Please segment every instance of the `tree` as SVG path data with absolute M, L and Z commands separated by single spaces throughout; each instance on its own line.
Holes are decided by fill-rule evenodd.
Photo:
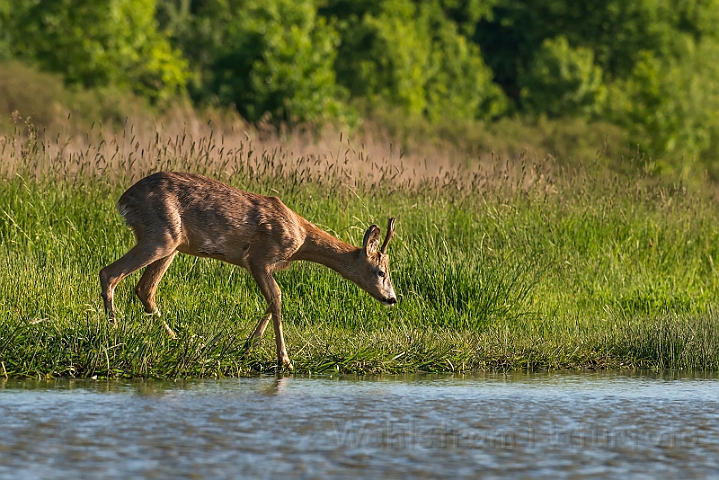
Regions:
M 400 107 L 409 114 L 424 115 L 435 121 L 441 118 L 486 118 L 498 115 L 504 111 L 504 96 L 492 82 L 492 72 L 483 62 L 479 48 L 467 40 L 456 23 L 445 14 L 445 6 L 453 16 L 474 18 L 490 10 L 480 8 L 489 2 L 474 1 L 468 2 L 431 0 L 416 2 L 409 0 L 390 0 L 367 2 L 348 0 L 326 1 L 319 12 L 329 17 L 340 33 L 341 42 L 335 66 L 338 82 L 347 88 L 354 98 L 367 98 L 372 106 L 379 107 L 388 104 Z
M 698 46 L 688 38 L 685 53 L 680 59 L 661 59 L 646 51 L 627 79 L 617 82 L 612 86 L 609 116 L 614 122 L 627 128 L 640 143 L 642 148 L 655 158 L 676 155 L 684 155 L 707 159 L 715 158 L 719 141 L 719 85 L 716 80 L 719 76 L 719 65 L 713 61 L 719 54 L 719 42 L 705 41 Z
M 184 91 L 187 75 L 187 64 L 178 51 L 172 49 L 166 38 L 158 32 L 154 17 L 155 0 L 20 0 L 13 4 L 8 29 L 11 33 L 13 54 L 28 62 L 35 63 L 45 70 L 62 73 L 67 83 L 79 83 L 87 87 L 114 85 L 128 87 L 141 94 L 156 100 L 166 99 Z
M 594 55 L 592 50 L 583 47 L 571 48 L 566 38 L 561 35 L 555 39 L 546 39 L 536 54 L 527 72 L 520 72 L 519 83 L 521 87 L 521 98 L 523 110 L 537 114 L 542 113 L 551 117 L 574 116 L 595 116 L 603 112 L 607 91 L 603 81 L 601 68 L 594 64 Z
M 536 54 L 540 51 L 545 40 L 563 36 L 571 48 L 584 48 L 593 51 L 594 61 L 601 69 L 607 83 L 617 79 L 627 78 L 647 51 L 660 58 L 667 56 L 674 57 L 682 54 L 682 35 L 687 34 L 698 40 L 719 35 L 719 0 L 639 0 L 628 2 L 624 0 L 598 0 L 590 2 L 579 2 L 568 0 L 548 0 L 540 2 L 524 0 L 500 0 L 490 14 L 481 18 L 473 38 L 481 47 L 485 60 L 495 73 L 496 80 L 513 100 L 520 102 L 519 76 L 529 70 Z
M 10 17 L 11 9 L 10 0 L 0 0 L 0 62 L 8 61 L 11 57 L 11 49 L 10 45 L 11 41 L 9 33 Z
M 318 16 L 312 0 L 210 0 L 190 3 L 166 2 L 162 10 L 168 18 L 165 23 L 174 41 L 185 53 L 194 67 L 194 80 L 191 87 L 192 96 L 199 101 L 214 101 L 224 105 L 234 105 L 242 116 L 251 121 L 259 121 L 268 115 L 275 122 L 303 122 L 334 118 L 349 118 L 352 114 L 341 101 L 347 94 L 336 85 L 333 67 L 339 37 L 323 18 Z

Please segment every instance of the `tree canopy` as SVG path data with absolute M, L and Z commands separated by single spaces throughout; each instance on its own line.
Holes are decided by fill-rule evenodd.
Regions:
M 285 123 L 347 121 L 355 117 L 357 104 L 374 109 L 394 108 L 434 123 L 458 120 L 493 120 L 510 115 L 608 121 L 619 126 L 651 156 L 679 153 L 715 159 L 719 156 L 719 70 L 716 60 L 719 49 L 719 0 L 598 0 L 593 2 L 501 0 L 0 0 L 0 61 L 15 59 L 61 75 L 66 83 L 92 87 L 115 86 L 128 89 L 157 103 L 185 95 L 198 104 L 233 106 L 246 120 Z

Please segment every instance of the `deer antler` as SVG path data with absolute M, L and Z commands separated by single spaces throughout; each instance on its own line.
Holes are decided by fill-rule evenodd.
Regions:
M 395 228 L 395 219 L 396 218 L 392 217 L 388 219 L 387 233 L 384 241 L 380 250 L 381 253 L 384 254 L 386 253 L 386 249 L 390 240 L 394 234 Z

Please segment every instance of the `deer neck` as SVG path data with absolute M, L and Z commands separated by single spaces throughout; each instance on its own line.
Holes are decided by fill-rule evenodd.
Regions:
M 355 281 L 352 267 L 358 257 L 360 249 L 344 242 L 311 224 L 305 226 L 306 234 L 305 240 L 302 246 L 294 256 L 293 260 L 303 260 L 321 264 L 337 272 L 349 280 Z

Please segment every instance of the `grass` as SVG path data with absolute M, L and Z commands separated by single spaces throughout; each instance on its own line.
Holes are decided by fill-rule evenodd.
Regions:
M 459 164 L 435 156 L 429 161 L 339 137 L 332 146 L 310 147 L 300 139 L 258 139 L 253 132 L 222 136 L 158 128 L 152 130 L 127 128 L 117 136 L 90 132 L 83 142 L 22 136 L 3 137 L 0 153 L 0 375 L 37 376 L 147 376 L 152 377 L 231 376 L 270 371 L 276 367 L 271 332 L 251 355 L 242 356 L 241 347 L 265 308 L 259 290 L 244 270 L 219 262 L 180 255 L 159 286 L 158 301 L 165 318 L 179 336 L 175 342 L 166 336 L 160 322 L 145 316 L 132 290 L 140 274 L 127 278 L 116 290 L 119 327 L 108 325 L 99 295 L 98 270 L 123 254 L 134 242 L 113 205 L 130 184 L 149 172 L 164 169 L 199 171 L 252 191 L 280 196 L 289 207 L 344 240 L 357 245 L 370 222 L 384 226 L 388 215 L 398 216 L 397 234 L 390 247 L 392 277 L 400 302 L 394 309 L 382 307 L 354 285 L 322 266 L 300 263 L 276 275 L 283 292 L 285 336 L 297 372 L 379 373 L 383 372 L 640 367 L 719 371 L 719 275 L 714 263 L 719 256 L 718 208 L 705 190 L 664 183 L 634 174 L 618 176 L 591 165 L 570 170 L 547 162 L 529 164 L 521 160 L 488 163 L 464 158 Z
M 498 158 L 515 158 L 522 154 L 533 159 L 553 156 L 556 162 L 567 165 L 594 159 L 598 149 L 606 153 L 603 159 L 607 167 L 619 171 L 637 166 L 624 160 L 636 156 L 639 147 L 636 142 L 647 143 L 634 135 L 631 142 L 629 133 L 616 125 L 579 119 L 550 119 L 542 117 L 519 116 L 487 122 L 449 118 L 432 123 L 421 115 L 409 115 L 399 107 L 370 108 L 366 103 L 359 101 L 353 106 L 362 114 L 362 119 L 351 126 L 354 139 L 368 147 L 373 142 L 383 150 L 393 143 L 396 151 L 416 155 L 431 162 L 448 154 L 493 162 Z M 197 133 L 233 136 L 234 132 L 252 131 L 267 139 L 275 128 L 265 122 L 252 126 L 242 119 L 233 108 L 191 105 L 189 99 L 180 97 L 154 105 L 126 90 L 115 88 L 83 88 L 77 85 L 67 86 L 59 75 L 41 71 L 35 67 L 16 61 L 0 62 L 0 135 L 12 135 L 14 130 L 32 127 L 52 137 L 71 138 L 72 143 L 100 125 L 112 133 L 122 129 L 130 117 L 137 132 L 161 130 L 184 131 L 200 138 Z M 334 145 L 337 136 L 329 125 L 311 125 L 280 126 L 283 131 L 293 131 L 293 135 L 281 137 L 283 147 L 288 139 L 307 154 L 316 152 L 315 146 L 329 138 Z M 696 162 L 688 173 L 679 156 L 659 162 L 643 159 L 638 163 L 668 175 L 689 174 L 706 167 Z M 298 143 L 311 147 L 304 150 Z

